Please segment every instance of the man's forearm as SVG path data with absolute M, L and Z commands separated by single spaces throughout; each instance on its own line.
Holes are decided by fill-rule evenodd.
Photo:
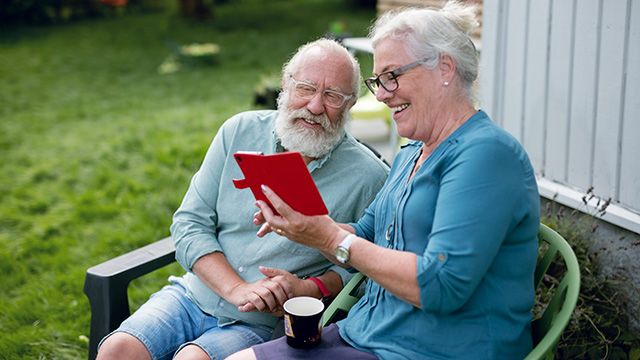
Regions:
M 223 253 L 219 252 L 213 252 L 199 258 L 194 264 L 192 270 L 201 281 L 214 292 L 231 303 L 234 303 L 231 298 L 231 294 L 235 288 L 245 283 L 241 277 L 236 272 L 230 264 Z

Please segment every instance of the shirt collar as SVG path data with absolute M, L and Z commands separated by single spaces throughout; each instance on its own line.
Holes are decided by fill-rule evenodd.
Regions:
M 321 168 L 324 163 L 330 158 L 333 151 L 339 147 L 345 140 L 347 136 L 346 130 L 343 130 L 342 136 L 336 145 L 326 154 L 320 158 L 314 160 L 309 163 L 308 168 L 309 172 L 314 172 L 312 171 L 318 168 Z M 281 153 L 285 150 L 282 145 L 280 140 L 275 133 L 275 127 L 272 131 L 273 143 L 273 147 L 274 153 Z

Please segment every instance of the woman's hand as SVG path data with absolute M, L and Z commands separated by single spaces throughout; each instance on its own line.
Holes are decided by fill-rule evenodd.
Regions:
M 260 210 L 254 217 L 257 223 L 264 222 L 260 230 L 266 233 L 273 231 L 295 242 L 318 249 L 330 260 L 341 267 L 353 267 L 399 298 L 417 307 L 421 307 L 420 293 L 417 281 L 417 255 L 411 252 L 389 249 L 358 238 L 353 243 L 351 247 L 352 255 L 348 265 L 339 263 L 333 255 L 334 250 L 347 235 L 354 232 L 353 228 L 346 224 L 337 224 L 328 216 L 306 216 L 295 211 L 270 189 L 263 185 L 263 192 L 276 210 L 280 215 L 275 214 L 265 202 L 261 201 L 256 202 Z
M 261 237 L 272 231 L 293 241 L 319 250 L 326 253 L 331 253 L 338 244 L 349 232 L 345 231 L 327 215 L 319 216 L 306 216 L 294 210 L 269 188 L 263 185 L 262 190 L 265 195 L 280 215 L 275 214 L 267 204 L 263 201 L 258 201 L 256 204 L 261 210 L 254 215 L 254 225 L 262 225 L 257 234 L 260 238 Z
M 264 236 L 272 231 L 270 226 L 267 224 L 265 219 L 262 213 L 262 210 L 260 210 L 254 214 L 254 217 L 253 224 L 257 226 L 261 226 L 257 233 L 258 238 L 259 237 L 264 237 Z M 259 205 L 257 201 L 255 206 L 259 207 Z

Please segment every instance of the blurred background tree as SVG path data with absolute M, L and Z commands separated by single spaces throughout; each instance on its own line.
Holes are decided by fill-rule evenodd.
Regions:
M 204 0 L 179 0 L 179 9 L 181 16 L 187 18 L 191 18 L 201 20 L 207 19 L 212 17 L 212 4 L 206 4 Z
M 81 19 L 106 17 L 125 11 L 134 12 L 158 10 L 162 8 L 157 1 L 149 0 L 0 0 L 0 26 L 4 27 L 18 25 L 46 25 L 62 23 Z M 203 3 L 203 0 L 180 0 L 181 8 L 183 3 Z M 202 4 L 203 8 L 193 7 L 193 8 L 205 13 L 210 6 Z

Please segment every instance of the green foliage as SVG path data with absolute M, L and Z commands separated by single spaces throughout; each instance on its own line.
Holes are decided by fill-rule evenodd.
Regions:
M 637 350 L 640 346 L 640 341 L 628 329 L 628 320 L 618 301 L 621 294 L 616 291 L 625 280 L 616 276 L 606 277 L 601 274 L 598 259 L 599 251 L 606 251 L 605 247 L 594 250 L 594 234 L 597 230 L 597 216 L 603 215 L 609 204 L 608 200 L 599 202 L 595 210 L 583 213 L 577 210 L 570 211 L 553 201 L 547 204 L 546 212 L 541 221 L 554 229 L 568 241 L 578 258 L 581 274 L 581 287 L 578 302 L 574 314 L 561 339 L 556 356 L 559 359 L 638 359 Z M 550 290 L 558 284 L 563 275 L 564 264 L 555 263 L 555 268 L 551 267 L 537 295 L 540 302 L 545 303 L 548 299 Z M 593 189 L 589 189 L 584 199 L 585 204 L 594 197 Z M 533 312 L 540 311 L 539 302 Z
M 111 6 L 104 4 L 102 0 L 3 0 L 0 4 L 0 28 L 5 26 L 10 27 L 24 25 L 48 25 L 66 23 L 76 21 L 83 19 L 91 19 L 122 15 L 126 13 L 141 13 L 153 11 L 159 11 L 163 9 L 164 4 L 157 4 L 161 1 L 155 0 L 127 0 L 126 6 Z
M 189 22 L 180 19 L 171 11 L 78 21 L 47 28 L 17 28 L 0 33 L 0 156 L 3 165 L 0 174 L 0 274 L 0 359 L 86 359 L 89 333 L 90 307 L 82 289 L 86 268 L 168 235 L 171 218 L 219 126 L 232 114 L 252 108 L 254 87 L 265 73 L 279 72 L 283 62 L 301 44 L 323 35 L 332 21 L 343 20 L 355 36 L 364 36 L 376 9 L 352 10 L 338 0 L 280 1 L 239 0 L 216 7 L 214 19 L 208 22 Z M 164 43 L 217 43 L 221 49 L 219 61 L 213 66 L 185 66 L 175 73 L 160 76 L 156 68 L 170 52 Z M 134 281 L 128 290 L 134 310 L 165 283 L 169 274 L 180 274 L 183 270 L 176 264 Z

